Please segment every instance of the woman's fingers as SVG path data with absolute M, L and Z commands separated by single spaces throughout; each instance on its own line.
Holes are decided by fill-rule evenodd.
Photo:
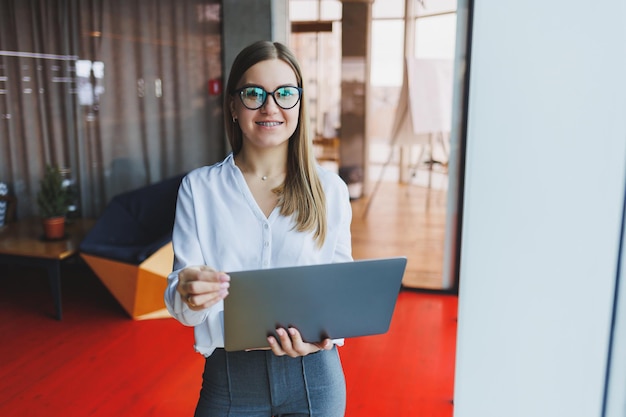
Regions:
M 193 266 L 183 269 L 179 274 L 179 283 L 185 284 L 205 282 L 226 282 L 230 281 L 230 277 L 226 273 L 217 271 L 207 266 Z
M 332 342 L 330 339 L 326 339 L 318 343 L 310 343 L 304 342 L 299 331 L 292 327 L 287 329 L 281 328 L 276 329 L 277 340 L 274 336 L 268 336 L 268 341 L 272 350 L 275 355 L 280 356 L 287 355 L 291 357 L 295 357 L 304 356 L 318 351 L 322 349 L 329 350 L 332 348 Z
M 270 348 L 275 355 L 278 356 L 282 356 L 286 355 L 286 352 L 282 349 L 281 345 L 274 336 L 269 336 L 268 339 L 268 343 L 270 344 Z
M 322 342 L 316 343 L 314 344 L 321 350 L 330 350 L 333 348 L 333 344 L 332 340 L 327 338 L 326 340 L 325 338 Z
M 190 281 L 181 285 L 183 291 L 180 293 L 184 295 L 190 294 L 194 296 L 198 295 L 202 295 L 216 293 L 221 293 L 225 296 L 230 285 L 229 281 L 218 282 L 208 281 Z
M 196 295 L 189 293 L 183 298 L 190 308 L 194 310 L 200 310 L 211 307 L 218 302 L 224 299 L 228 294 L 228 290 L 229 289 L 225 288 L 218 291 L 207 292 Z
M 279 328 L 275 330 L 278 337 L 278 341 L 274 336 L 268 336 L 268 341 L 272 350 L 274 354 L 278 356 L 282 356 L 286 355 L 294 357 L 290 338 L 287 332 L 284 328 Z
M 183 269 L 179 274 L 179 281 L 177 289 L 183 301 L 193 310 L 200 310 L 210 307 L 224 298 L 228 295 L 228 289 L 230 285 L 230 277 L 226 274 L 222 272 L 218 272 L 207 266 L 194 266 Z

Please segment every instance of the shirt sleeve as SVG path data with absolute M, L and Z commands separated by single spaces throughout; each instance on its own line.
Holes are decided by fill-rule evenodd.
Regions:
M 339 232 L 333 258 L 333 262 L 348 262 L 353 260 L 352 254 L 351 233 L 352 209 L 348 189 L 342 179 L 339 189 L 337 202 L 334 203 L 338 206 L 339 216 L 339 224 L 336 226 L 339 228 Z
M 197 227 L 194 214 L 194 204 L 192 191 L 189 178 L 185 177 L 181 183 L 178 194 L 175 219 L 173 230 L 172 241 L 175 256 L 173 270 L 168 277 L 168 285 L 165 292 L 165 304 L 171 315 L 185 325 L 190 326 L 195 326 L 203 322 L 210 313 L 211 308 L 200 311 L 195 311 L 189 308 L 176 290 L 178 283 L 178 273 L 187 266 L 205 265 L 197 232 Z
M 349 262 L 353 260 L 352 254 L 351 233 L 352 209 L 347 184 L 337 174 L 319 166 L 318 167 L 318 172 L 323 185 L 324 191 L 326 198 L 327 220 L 327 228 L 328 232 L 326 245 L 331 245 L 329 254 L 329 259 L 325 261 L 334 263 L 345 262 Z
M 326 197 L 329 198 L 329 214 L 335 210 L 339 213 L 337 226 L 339 231 L 337 240 L 333 256 L 333 262 L 349 262 L 353 260 L 352 254 L 351 235 L 352 208 L 348 190 L 343 180 L 339 179 L 339 183 L 336 186 L 337 192 Z M 345 342 L 344 338 L 331 340 L 336 346 L 344 346 Z

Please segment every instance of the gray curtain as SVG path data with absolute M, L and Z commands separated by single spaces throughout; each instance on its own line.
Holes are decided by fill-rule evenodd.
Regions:
M 87 217 L 96 217 L 114 195 L 176 175 L 223 158 L 226 151 L 222 123 L 220 90 L 208 86 L 219 86 L 222 75 L 220 0 L 199 0 L 0 0 L 0 181 L 7 183 L 18 200 L 18 217 L 37 215 L 35 200 L 40 178 L 47 163 L 67 168 L 77 187 L 79 213 Z

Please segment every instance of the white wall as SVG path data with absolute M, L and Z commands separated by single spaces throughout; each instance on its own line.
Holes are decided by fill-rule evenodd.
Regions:
M 496 0 L 475 0 L 472 46 L 465 193 L 461 247 L 459 315 L 455 396 L 455 417 L 599 417 L 601 410 L 618 250 L 626 164 L 626 2 L 622 0 L 564 0 L 515 2 Z

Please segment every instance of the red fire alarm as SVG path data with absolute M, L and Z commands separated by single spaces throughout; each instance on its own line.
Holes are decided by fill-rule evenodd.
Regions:
M 222 87 L 221 80 L 219 79 L 212 79 L 208 81 L 208 89 L 209 95 L 220 95 L 222 91 Z

